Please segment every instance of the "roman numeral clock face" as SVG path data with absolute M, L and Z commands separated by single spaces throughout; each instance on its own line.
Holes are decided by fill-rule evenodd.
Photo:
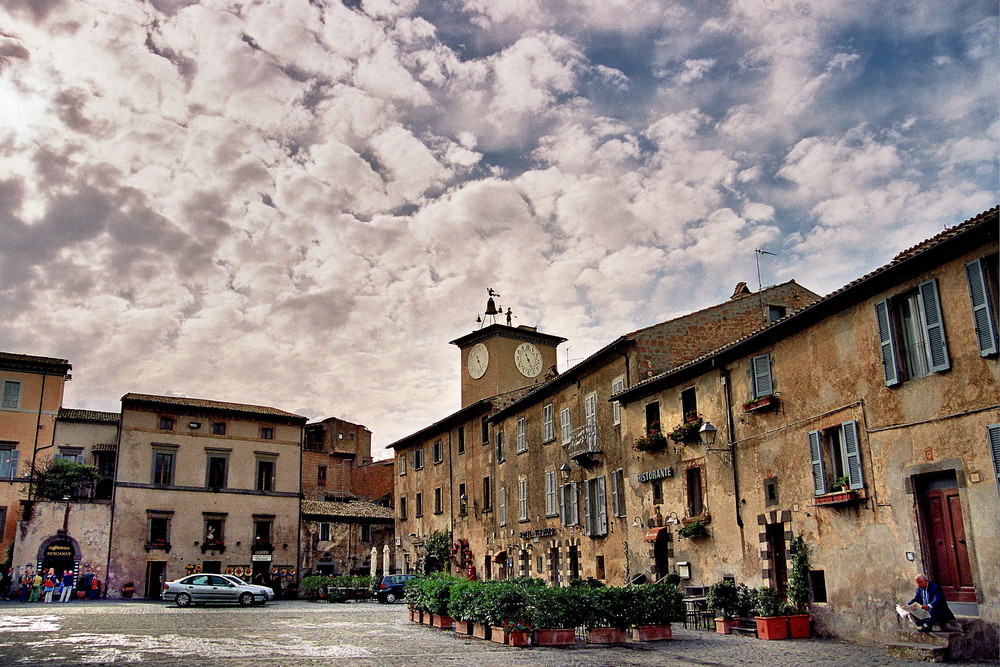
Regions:
M 468 357 L 468 371 L 470 376 L 474 379 L 479 379 L 484 375 L 488 367 L 489 361 L 489 355 L 488 348 L 480 342 L 474 346 L 471 350 Z
M 537 347 L 530 343 L 523 343 L 515 349 L 515 364 L 518 370 L 526 377 L 533 378 L 539 375 L 542 365 L 542 360 L 541 355 Z

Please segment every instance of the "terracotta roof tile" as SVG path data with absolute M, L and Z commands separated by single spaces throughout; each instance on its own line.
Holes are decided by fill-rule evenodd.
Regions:
M 349 518 L 364 518 L 394 520 L 394 512 L 392 508 L 388 508 L 371 502 L 359 500 L 350 500 L 335 502 L 311 500 L 302 500 L 301 514 Z
M 121 399 L 123 403 L 154 405 L 161 405 L 196 408 L 219 411 L 237 412 L 251 415 L 270 416 L 306 421 L 306 417 L 267 406 L 233 403 L 203 399 L 170 396 L 150 395 L 134 393 L 127 393 Z
M 59 412 L 58 419 L 66 421 L 98 422 L 101 423 L 119 423 L 121 414 L 113 412 L 105 412 L 88 410 L 61 408 Z

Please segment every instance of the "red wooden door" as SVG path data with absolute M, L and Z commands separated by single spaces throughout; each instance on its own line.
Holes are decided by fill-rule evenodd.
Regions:
M 957 487 L 927 490 L 925 495 L 926 509 L 926 534 L 928 539 L 933 570 L 930 578 L 941 586 L 948 600 L 967 602 L 976 602 L 975 588 L 973 584 L 962 515 L 961 502 Z

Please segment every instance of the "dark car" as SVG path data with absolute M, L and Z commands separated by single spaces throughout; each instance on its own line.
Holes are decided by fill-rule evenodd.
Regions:
M 417 577 L 417 575 L 411 574 L 396 574 L 383 576 L 375 592 L 376 598 L 380 603 L 393 603 L 404 598 L 404 583 Z

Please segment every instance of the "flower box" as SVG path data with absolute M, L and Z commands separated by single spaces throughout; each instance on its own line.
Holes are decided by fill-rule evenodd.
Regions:
M 447 615 L 432 615 L 432 620 L 431 625 L 434 627 L 444 629 L 451 629 L 454 624 L 453 618 Z
M 562 629 L 539 629 L 534 632 L 534 642 L 536 645 L 549 646 L 561 646 L 574 645 L 576 642 L 576 632 L 574 628 L 564 628 Z
M 638 451 L 658 451 L 664 448 L 667 443 L 666 437 L 658 431 L 655 431 L 636 439 L 633 447 Z
M 507 645 L 514 647 L 526 647 L 531 645 L 531 633 L 526 631 L 512 631 L 507 634 Z
M 720 618 L 714 618 L 717 634 L 732 634 L 732 628 L 740 625 L 743 619 L 737 618 L 728 619 Z
M 595 628 L 586 628 L 586 641 L 590 644 L 618 644 L 625 643 L 625 634 L 624 630 L 620 628 L 601 627 Z
M 501 644 L 506 644 L 506 635 L 504 631 L 503 627 L 493 626 L 489 629 L 491 630 L 491 634 L 490 638 L 493 642 Z
M 454 629 L 456 633 L 462 635 L 467 636 L 472 634 L 472 629 L 473 623 L 469 621 L 464 621 L 456 620 L 455 622 Z
M 491 638 L 491 627 L 489 626 L 477 623 L 474 623 L 472 635 L 477 638 L 481 639 L 490 640 Z
M 635 626 L 633 634 L 633 639 L 638 642 L 658 641 L 663 640 L 672 639 L 672 627 L 669 623 L 664 625 L 643 625 Z
M 742 407 L 744 412 L 763 412 L 776 409 L 779 403 L 778 397 L 774 395 L 768 395 L 744 403 Z
M 807 638 L 811 637 L 811 623 L 809 614 L 799 614 L 786 617 L 788 625 L 788 634 L 789 638 Z
M 788 625 L 786 617 L 755 617 L 757 629 L 758 638 L 765 640 L 775 640 L 786 639 L 788 635 Z
M 421 621 L 420 616 L 421 612 L 414 608 L 408 608 L 409 614 L 409 619 L 411 622 L 420 623 Z
M 815 505 L 837 505 L 848 504 L 858 502 L 861 498 L 861 494 L 856 490 L 851 490 L 843 491 L 844 490 L 817 496 L 815 498 Z

